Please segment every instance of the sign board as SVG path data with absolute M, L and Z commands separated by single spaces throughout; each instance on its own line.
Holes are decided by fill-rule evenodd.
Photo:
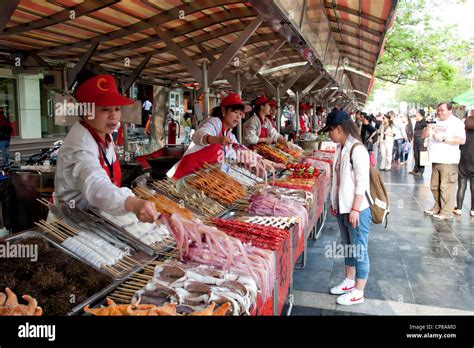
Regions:
M 337 145 L 336 143 L 328 141 L 324 141 L 320 143 L 320 150 L 325 151 L 336 151 Z

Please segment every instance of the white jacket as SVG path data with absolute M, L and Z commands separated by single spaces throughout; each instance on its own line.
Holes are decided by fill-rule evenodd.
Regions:
M 202 149 L 209 145 L 204 142 L 207 135 L 214 136 L 218 136 L 222 129 L 222 122 L 220 118 L 216 117 L 212 117 L 201 124 L 192 137 L 192 142 L 182 157 L 191 154 Z M 226 148 L 226 152 L 225 157 L 228 159 L 235 159 L 236 155 L 235 151 L 231 145 L 227 145 Z M 181 161 L 179 161 L 166 173 L 169 178 L 173 177 Z M 233 143 L 238 143 L 237 139 L 233 133 L 229 131 L 230 133 L 230 138 Z
M 243 140 L 242 138 L 243 145 L 248 146 L 256 144 L 259 142 L 260 135 L 262 124 L 259 117 L 255 114 L 243 124 Z M 263 126 L 269 130 L 269 137 L 271 137 L 273 142 L 277 142 L 280 135 L 276 129 L 272 125 L 270 121 L 266 117 Z
M 333 168 L 333 174 L 331 196 L 331 206 L 340 214 L 349 214 L 352 208 L 355 194 L 363 195 L 363 199 L 359 210 L 362 211 L 369 207 L 369 203 L 365 195 L 366 191 L 370 196 L 370 164 L 368 151 L 365 147 L 359 145 L 354 148 L 352 156 L 353 167 L 350 162 L 350 151 L 354 143 L 359 141 L 351 136 L 349 136 L 343 148 L 338 145 L 335 155 L 335 160 Z M 338 185 L 336 168 L 338 160 L 340 160 L 339 183 L 339 188 Z
M 112 215 L 123 215 L 127 213 L 124 206 L 127 198 L 134 195 L 130 189 L 126 188 L 119 188 L 113 184 L 105 171 L 100 165 L 98 145 L 88 130 L 77 121 L 71 129 L 67 136 L 58 153 L 55 180 L 55 198 L 68 204 L 73 200 L 76 207 L 86 209 L 90 206 L 95 206 Z M 117 159 L 113 143 L 109 143 L 106 153 L 107 158 L 112 165 Z

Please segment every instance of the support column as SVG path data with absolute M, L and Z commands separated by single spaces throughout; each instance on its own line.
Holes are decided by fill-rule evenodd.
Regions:
M 295 139 L 298 135 L 299 131 L 299 93 L 297 90 L 296 95 L 296 108 L 295 106 L 296 114 L 296 128 L 295 130 L 296 134 Z
M 282 114 L 281 105 L 280 90 L 278 85 L 276 89 L 277 99 L 277 121 L 276 119 L 277 125 L 277 129 L 278 133 L 281 133 L 281 118 Z
M 208 64 L 205 60 L 202 65 L 202 77 L 203 87 L 202 85 L 203 93 L 203 119 L 208 118 L 209 116 L 209 107 L 210 103 L 209 96 L 208 73 Z
M 236 81 L 236 91 L 239 95 L 240 96 L 242 95 L 241 86 L 241 81 L 240 70 L 237 70 Z M 243 137 L 242 130 L 242 120 L 241 118 L 237 127 L 237 139 L 240 144 L 242 143 L 242 135 Z
M 20 74 L 18 77 L 18 83 L 19 117 L 18 117 L 20 129 L 19 130 L 20 137 L 23 139 L 41 139 L 41 114 L 40 91 L 40 86 L 39 75 L 28 75 Z

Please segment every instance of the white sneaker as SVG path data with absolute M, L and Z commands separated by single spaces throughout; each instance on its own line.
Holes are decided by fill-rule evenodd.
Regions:
M 348 306 L 349 305 L 360 304 L 364 302 L 364 295 L 363 291 L 358 290 L 354 287 L 352 290 L 344 294 L 340 295 L 337 299 L 336 303 L 340 305 L 344 305 Z
M 351 279 L 345 278 L 345 280 L 343 282 L 336 286 L 330 289 L 330 293 L 336 295 L 340 295 L 350 291 L 354 288 L 355 288 L 355 281 Z

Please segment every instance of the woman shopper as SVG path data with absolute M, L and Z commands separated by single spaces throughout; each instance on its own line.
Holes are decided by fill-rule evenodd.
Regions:
M 424 172 L 424 166 L 421 166 L 420 161 L 420 152 L 428 150 L 424 147 L 425 140 L 421 136 L 423 130 L 427 125 L 425 117 L 425 111 L 421 108 L 416 115 L 416 123 L 414 129 L 413 143 L 414 145 L 414 153 L 415 165 L 413 169 L 410 173 L 416 176 L 422 176 Z
M 383 117 L 381 129 L 381 139 L 380 144 L 381 156 L 381 160 L 380 171 L 391 171 L 392 158 L 394 143 L 394 136 L 395 134 L 393 130 L 393 122 L 389 113 Z
M 470 215 L 474 218 L 474 116 L 470 116 L 465 119 L 466 141 L 464 145 L 460 145 L 461 156 L 458 168 L 459 169 L 458 176 L 457 205 L 453 212 L 457 215 L 461 215 L 462 207 L 468 180 L 470 181 L 471 200 Z
M 328 132 L 332 141 L 338 144 L 335 157 L 331 195 L 331 214 L 337 217 L 345 252 L 345 279 L 338 285 L 330 289 L 331 294 L 341 295 L 337 298 L 337 303 L 341 305 L 352 305 L 364 302 L 364 288 L 367 281 L 369 270 L 368 243 L 369 231 L 372 220 L 371 211 L 365 194 L 370 195 L 369 174 L 369 155 L 366 149 L 361 143 L 357 126 L 345 111 L 339 110 L 331 113 L 328 117 L 326 125 L 319 133 Z

